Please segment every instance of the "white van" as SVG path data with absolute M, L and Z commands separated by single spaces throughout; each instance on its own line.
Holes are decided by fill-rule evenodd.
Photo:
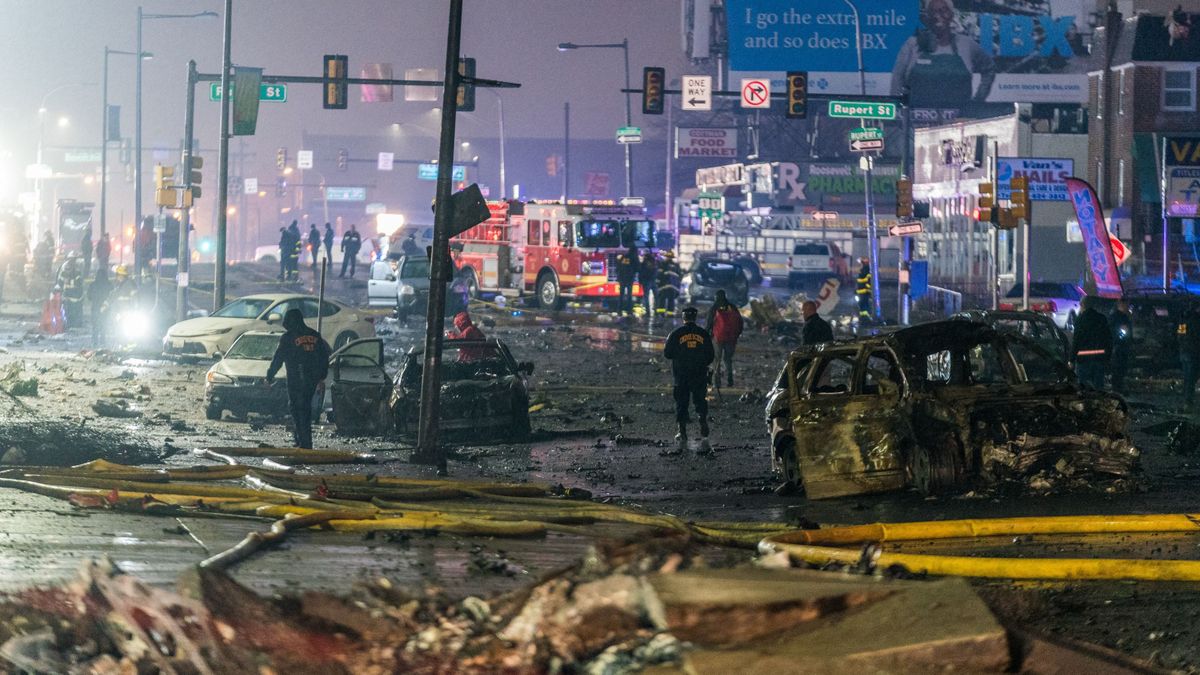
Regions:
M 794 288 L 808 281 L 823 279 L 831 275 L 835 270 L 833 253 L 829 244 L 822 241 L 796 241 L 791 254 L 788 258 L 788 282 L 790 288 Z

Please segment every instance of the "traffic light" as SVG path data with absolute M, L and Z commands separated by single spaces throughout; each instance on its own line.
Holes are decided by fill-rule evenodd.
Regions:
M 905 177 L 902 177 L 896 181 L 896 216 L 902 218 L 910 218 L 914 216 L 913 195 L 913 185 L 911 180 Z
M 468 82 L 457 85 L 457 109 L 462 112 L 470 112 L 475 110 L 475 84 Z M 458 62 L 458 75 L 468 78 L 473 78 L 475 74 L 475 59 L 471 57 L 461 57 Z
M 276 165 L 278 170 L 282 170 L 286 167 L 288 156 L 287 148 L 281 147 L 277 149 L 276 160 Z
M 1026 176 L 1014 176 L 1010 181 L 1010 213 L 1013 219 L 1029 219 L 1029 202 L 1028 179 Z
M 659 115 L 663 113 L 665 97 L 664 91 L 665 69 L 661 67 L 645 67 L 643 77 L 643 102 L 642 110 L 643 114 Z
M 347 170 L 348 160 L 348 151 L 344 148 L 338 150 L 336 162 L 337 169 L 343 171 Z
M 995 206 L 994 193 L 995 193 L 993 184 L 989 182 L 979 183 L 976 216 L 976 220 L 980 222 L 997 222 L 994 218 L 997 215 Z
M 787 100 L 786 117 L 791 118 L 807 118 L 807 71 L 789 71 L 787 75 Z
M 324 77 L 323 88 L 324 92 L 323 105 L 324 109 L 346 109 L 348 101 L 348 59 L 346 55 L 327 55 L 324 58 L 323 79 Z
M 203 195 L 201 185 L 203 178 L 202 170 L 204 162 L 202 157 L 193 155 L 189 158 L 185 158 L 185 165 L 184 170 L 187 175 L 187 182 L 190 186 L 190 198 L 199 198 Z
M 155 166 L 154 174 L 156 190 L 156 205 L 170 208 L 174 208 L 176 204 L 176 196 L 173 182 L 175 171 L 174 167 L 170 167 L 159 164 Z

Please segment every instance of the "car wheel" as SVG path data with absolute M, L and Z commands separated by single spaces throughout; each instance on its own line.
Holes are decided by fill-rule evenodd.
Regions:
M 479 298 L 480 291 L 477 277 L 473 269 L 467 269 L 465 276 L 465 280 L 468 298 L 470 300 L 474 300 Z
M 802 480 L 800 470 L 799 461 L 795 451 L 794 439 L 785 441 L 783 446 L 780 450 L 780 454 L 783 482 L 793 489 L 800 489 Z
M 931 444 L 923 443 L 916 446 L 912 451 L 910 459 L 910 468 L 913 484 L 922 495 L 929 496 L 944 494 L 957 487 L 960 473 L 959 460 L 956 444 L 948 434 Z
M 352 331 L 344 331 L 335 338 L 333 349 L 335 350 L 339 349 L 349 343 L 358 338 L 357 334 Z
M 518 442 L 527 439 L 531 432 L 531 424 L 529 412 L 529 405 L 527 400 L 521 399 L 515 404 L 513 412 L 513 420 L 511 428 L 511 439 Z
M 538 299 L 540 307 L 547 309 L 559 309 L 561 300 L 559 285 L 557 279 L 551 274 L 547 273 L 540 277 L 538 283 Z
M 206 405 L 205 412 L 206 419 L 213 421 L 221 420 L 223 409 L 218 405 L 210 402 Z
M 763 279 L 761 269 L 757 261 L 752 258 L 741 258 L 736 261 L 741 267 L 748 284 L 753 285 L 761 284 Z

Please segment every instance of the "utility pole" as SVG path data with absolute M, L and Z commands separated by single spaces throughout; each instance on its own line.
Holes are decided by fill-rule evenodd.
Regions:
M 221 112 L 219 134 L 218 173 L 217 236 L 215 256 L 216 261 L 215 270 L 213 305 L 214 312 L 225 304 L 226 280 L 228 186 L 230 120 L 230 92 L 232 0 L 225 0 L 224 6 L 223 51 L 221 74 Z
M 570 145 L 570 111 L 569 102 L 564 102 L 564 138 L 563 155 L 564 159 L 562 173 L 562 201 L 564 205 L 569 197 Z
M 137 10 L 136 55 L 135 110 L 134 170 L 135 195 L 134 252 L 135 268 L 133 277 L 140 285 L 140 254 L 141 248 L 139 244 L 142 225 L 143 211 L 143 200 L 142 189 L 143 185 L 142 164 L 142 78 L 143 64 L 140 56 L 143 52 L 142 26 L 143 22 L 143 8 L 139 5 Z
M 190 249 L 189 242 L 191 218 L 191 208 L 185 208 L 181 210 L 177 265 L 176 322 L 183 321 L 187 319 L 190 258 Z M 187 81 L 183 157 L 183 183 L 185 193 L 192 189 L 191 174 L 194 140 L 194 120 L 196 69 L 196 60 L 189 60 L 187 67 Z
M 865 210 L 871 279 L 872 301 L 872 316 L 878 323 L 882 318 L 881 291 L 881 281 L 879 277 L 879 249 L 873 200 L 873 157 L 866 153 L 859 164 L 864 173 L 864 188 Z M 857 7 L 849 0 L 843 0 L 853 13 L 855 30 L 858 71 L 860 83 L 860 94 L 865 97 L 865 74 L 863 58 L 863 46 L 860 17 Z M 863 119 L 859 122 L 865 128 L 867 120 Z
M 431 248 L 430 274 L 431 279 L 427 312 L 427 326 L 424 348 L 417 450 L 412 461 L 436 464 L 441 475 L 447 473 L 447 455 L 439 440 L 441 375 L 440 371 L 446 292 L 451 270 L 447 269 L 452 208 L 450 204 L 453 170 L 457 105 L 458 63 L 460 47 L 462 18 L 462 0 L 450 0 L 446 56 L 445 62 L 438 174 L 436 190 L 434 236 Z

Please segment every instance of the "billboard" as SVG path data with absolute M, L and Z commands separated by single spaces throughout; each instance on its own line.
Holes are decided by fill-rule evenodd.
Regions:
M 1200 137 L 1170 137 L 1165 140 L 1166 202 L 1166 216 L 1171 217 L 1194 218 L 1200 215 Z
M 1059 158 L 1011 158 L 999 157 L 997 161 L 997 198 L 1003 200 L 1010 199 L 1009 181 L 1015 176 L 1025 176 L 1028 180 L 1029 195 L 1031 201 L 1069 201 L 1066 179 L 1074 175 L 1073 159 Z
M 1000 104 L 1016 102 L 1079 103 L 1087 101 L 1087 48 L 1079 29 L 1088 25 L 1088 16 L 1097 10 L 1100 0 L 855 0 L 862 37 L 862 57 L 868 95 L 898 95 L 910 94 L 917 121 L 940 121 L 958 116 L 978 117 L 1012 110 Z M 844 0 L 726 0 L 726 13 L 731 69 L 741 72 L 778 74 L 795 69 L 808 69 L 810 93 L 848 95 L 860 93 L 854 11 Z
M 675 158 L 727 158 L 736 159 L 738 155 L 738 143 L 737 128 L 685 128 L 681 127 L 676 129 L 676 141 Z

